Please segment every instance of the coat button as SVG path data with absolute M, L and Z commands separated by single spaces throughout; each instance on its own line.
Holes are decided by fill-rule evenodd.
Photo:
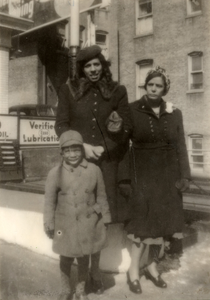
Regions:
M 95 98 L 97 95 L 97 93 L 94 93 Z
M 97 102 L 94 102 L 94 105 L 97 105 Z
M 97 110 L 98 109 L 94 109 L 95 113 Z
M 93 118 L 92 121 L 95 122 L 96 120 L 96 118 Z
M 95 135 L 92 135 L 93 138 L 95 138 Z

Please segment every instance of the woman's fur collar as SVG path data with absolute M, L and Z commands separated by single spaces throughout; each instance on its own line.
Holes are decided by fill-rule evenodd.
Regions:
M 77 100 L 78 100 L 84 96 L 91 88 L 96 89 L 98 89 L 100 91 L 101 95 L 105 100 L 109 100 L 114 92 L 117 88 L 118 87 L 118 83 L 113 81 L 109 82 L 108 83 L 105 77 L 102 78 L 102 79 L 95 83 L 93 83 L 86 78 L 82 78 L 84 77 L 81 78 L 77 80 L 70 80 L 68 79 L 67 83 L 69 86 L 71 92 L 76 101 Z

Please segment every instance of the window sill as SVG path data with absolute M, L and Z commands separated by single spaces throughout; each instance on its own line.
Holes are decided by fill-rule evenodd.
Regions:
M 202 12 L 198 12 L 196 13 L 188 14 L 186 17 L 186 19 L 196 17 L 202 15 Z
M 151 13 L 149 14 L 143 15 L 138 17 L 137 19 L 139 20 L 151 17 L 153 17 L 153 14 Z
M 151 33 L 147 33 L 140 35 L 138 35 L 134 36 L 134 39 L 136 39 L 149 36 L 153 35 L 153 32 L 149 32 Z
M 202 93 L 204 93 L 204 90 L 202 89 L 196 89 L 198 90 L 194 89 L 196 90 L 189 90 L 185 93 L 189 94 Z

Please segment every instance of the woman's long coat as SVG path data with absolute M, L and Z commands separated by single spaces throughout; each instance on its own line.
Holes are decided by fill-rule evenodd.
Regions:
M 117 85 L 113 91 L 110 99 L 104 99 L 100 91 L 97 87 L 91 87 L 80 99 L 75 99 L 67 83 L 60 87 L 59 97 L 59 101 L 55 128 L 57 135 L 60 136 L 65 131 L 70 129 L 78 131 L 82 136 L 85 143 L 97 146 L 102 145 L 105 151 L 100 160 L 98 161 L 92 161 L 99 165 L 103 173 L 108 200 L 113 221 L 116 221 L 117 217 L 117 184 L 118 180 L 117 176 L 118 168 L 118 164 L 127 150 L 128 140 L 131 132 L 132 126 L 130 111 L 128 103 L 126 87 Z M 107 131 L 106 122 L 109 116 L 114 109 L 117 112 L 123 120 L 123 130 L 118 134 L 111 134 Z
M 139 100 L 135 102 L 131 105 L 133 125 L 132 146 L 131 160 L 132 168 L 132 183 L 133 193 L 131 199 L 132 215 L 132 219 L 127 229 L 129 233 L 134 233 L 136 237 L 160 237 L 174 234 L 176 232 L 182 232 L 183 226 L 183 211 L 182 194 L 175 186 L 176 182 L 182 178 L 190 178 L 190 172 L 187 152 L 185 142 L 182 117 L 182 112 L 178 109 L 172 109 L 167 113 L 166 106 L 166 102 L 162 101 L 160 109 L 160 118 L 157 117 L 149 105 L 146 100 L 146 95 Z
M 54 231 L 53 248 L 54 252 L 67 257 L 80 257 L 84 255 L 88 255 L 99 251 L 106 246 L 106 229 L 104 223 L 109 223 L 111 220 L 104 183 L 101 171 L 96 165 L 83 160 L 80 165 L 76 168 L 71 167 L 64 162 L 61 166 L 56 166 L 49 172 L 46 183 L 44 215 L 44 222 L 45 226 Z

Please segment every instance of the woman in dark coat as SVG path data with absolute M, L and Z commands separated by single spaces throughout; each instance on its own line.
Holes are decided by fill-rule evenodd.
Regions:
M 101 47 L 94 45 L 80 50 L 77 56 L 77 61 L 76 74 L 75 78 L 62 86 L 61 87 L 58 95 L 59 99 L 55 129 L 58 136 L 70 129 L 78 131 L 82 136 L 84 140 L 84 146 L 87 159 L 96 164 L 101 168 L 105 184 L 106 191 L 111 214 L 112 222 L 117 222 L 117 176 L 118 164 L 126 151 L 129 138 L 132 126 L 131 122 L 130 109 L 128 105 L 127 92 L 125 87 L 112 80 L 112 75 L 109 68 L 109 64 L 101 53 Z M 115 110 L 123 121 L 123 125 L 121 129 L 118 133 L 112 133 L 107 130 L 107 124 L 109 116 Z
M 132 164 L 132 193 L 131 202 L 132 218 L 127 228 L 128 236 L 132 239 L 131 264 L 128 273 L 128 283 L 131 290 L 136 293 L 141 293 L 141 287 L 139 281 L 139 266 L 145 250 L 149 244 L 148 258 L 144 272 L 146 278 L 151 280 L 158 287 L 165 288 L 167 285 L 160 276 L 156 268 L 161 247 L 164 240 L 170 237 L 178 238 L 182 238 L 183 220 L 182 192 L 188 187 L 188 181 L 190 177 L 190 171 L 187 152 L 185 143 L 182 116 L 182 112 L 170 103 L 163 100 L 162 96 L 166 95 L 170 87 L 170 81 L 164 69 L 157 67 L 148 73 L 145 83 L 145 89 L 147 94 L 131 105 L 133 125 L 131 162 Z
M 106 190 L 108 198 L 113 223 L 117 221 L 117 199 L 116 195 L 117 181 L 117 170 L 118 164 L 126 150 L 127 143 L 132 127 L 131 123 L 130 110 L 128 105 L 127 92 L 125 87 L 112 80 L 112 76 L 107 62 L 101 52 L 101 47 L 94 45 L 80 50 L 77 56 L 77 63 L 76 78 L 70 82 L 61 86 L 58 97 L 59 99 L 55 129 L 58 136 L 70 129 L 78 131 L 82 136 L 84 140 L 84 145 L 86 153 L 86 158 L 96 163 L 101 167 L 105 182 Z M 106 126 L 108 117 L 115 110 L 123 120 L 123 129 L 118 133 L 109 133 Z

